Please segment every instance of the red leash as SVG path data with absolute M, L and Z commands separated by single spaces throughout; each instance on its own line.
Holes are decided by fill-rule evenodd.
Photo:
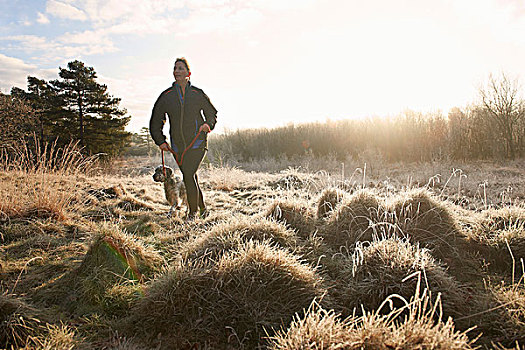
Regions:
M 180 168 L 182 164 L 184 156 L 188 150 L 192 147 L 198 138 L 201 133 L 201 131 L 199 131 L 195 137 L 189 145 L 182 153 L 180 157 L 180 161 L 179 161 L 177 153 L 168 145 L 168 149 L 175 157 L 175 159 Z M 162 163 L 164 175 L 166 178 L 165 161 L 164 156 L 164 152 L 165 151 L 161 150 L 162 158 Z
M 164 178 L 166 178 L 165 160 L 164 157 L 164 150 L 161 150 L 162 159 L 162 163 Z

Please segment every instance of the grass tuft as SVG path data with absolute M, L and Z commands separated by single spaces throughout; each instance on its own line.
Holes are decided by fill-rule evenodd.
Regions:
M 217 224 L 213 228 L 182 247 L 180 256 L 184 259 L 208 261 L 216 261 L 227 252 L 237 250 L 247 242 L 250 241 L 267 242 L 268 244 L 280 246 L 284 248 L 293 248 L 296 243 L 296 237 L 294 232 L 286 228 L 283 224 L 263 218 L 236 217 L 227 221 Z
M 442 202 L 435 198 L 427 191 L 423 189 L 415 189 L 407 192 L 401 195 L 392 203 L 391 210 L 394 215 L 393 220 L 403 234 L 409 237 L 412 242 L 419 242 L 434 249 L 434 252 L 443 253 L 438 256 L 448 255 L 451 248 L 462 242 L 463 236 L 455 219 L 451 210 Z
M 325 226 L 321 228 L 321 233 L 329 245 L 337 249 L 341 246 L 351 247 L 358 241 L 368 241 L 372 240 L 374 232 L 373 226 L 378 220 L 378 214 L 381 204 L 374 192 L 365 189 L 356 192 L 342 202 L 331 214 L 327 220 Z
M 304 204 L 305 203 L 298 200 L 282 199 L 273 202 L 264 212 L 264 216 L 266 217 L 282 223 L 293 229 L 302 236 L 306 236 L 313 230 L 315 223 L 315 219 L 312 214 Z
M 491 270 L 508 274 L 510 272 L 516 276 L 520 276 L 522 271 L 519 263 L 521 259 L 525 259 L 525 208 L 521 207 L 507 207 L 502 209 L 485 211 L 483 216 L 474 231 L 473 236 L 474 242 L 479 243 L 485 259 L 489 264 Z
M 436 321 L 436 312 L 439 308 L 439 301 L 432 303 L 429 297 L 424 296 L 420 298 L 415 298 L 400 309 L 396 309 L 385 315 L 378 312 L 370 312 L 360 317 L 353 316 L 343 320 L 331 311 L 327 311 L 321 308 L 311 307 L 305 317 L 296 317 L 287 331 L 282 330 L 278 335 L 272 338 L 271 350 L 328 349 L 343 349 L 348 350 L 373 349 L 382 350 L 395 349 L 418 350 L 424 349 L 461 350 L 477 349 L 465 332 L 456 331 L 451 318 L 444 323 L 439 317 Z
M 337 206 L 343 199 L 345 195 L 345 192 L 337 188 L 332 187 L 324 190 L 321 195 L 318 201 L 317 216 L 320 219 L 328 217 L 332 211 L 334 211 Z
M 133 323 L 147 335 L 154 337 L 161 334 L 167 336 L 163 346 L 178 348 L 185 346 L 209 346 L 217 348 L 238 347 L 254 348 L 262 343 L 266 331 L 271 333 L 272 329 L 290 321 L 296 311 L 306 308 L 315 299 L 321 299 L 326 292 L 322 280 L 311 267 L 302 263 L 287 251 L 256 242 L 247 242 L 238 250 L 227 253 L 213 266 L 198 264 L 188 264 L 177 266 L 152 283 L 146 295 L 134 312 Z
M 39 291 L 39 297 L 49 303 L 63 305 L 72 313 L 98 312 L 110 315 L 123 315 L 142 295 L 143 282 L 153 277 L 162 263 L 162 259 L 157 252 L 143 245 L 137 238 L 122 231 L 116 224 L 104 223 L 98 229 L 79 267 L 58 279 L 53 283 Z
M 398 238 L 391 238 L 358 245 L 353 254 L 353 265 L 343 272 L 348 276 L 340 289 L 336 290 L 339 294 L 338 298 L 343 306 L 348 310 L 359 308 L 361 304 L 370 309 L 375 309 L 389 296 L 393 294 L 398 295 L 407 300 L 413 295 L 416 290 L 422 287 L 426 288 L 435 295 L 442 292 L 444 312 L 448 315 L 455 315 L 462 314 L 465 297 L 457 283 L 430 254 L 430 251 Z
M 517 341 L 521 344 L 525 344 L 525 285 L 523 282 L 523 276 L 520 284 L 513 284 L 509 286 L 501 284 L 492 288 L 492 295 L 498 314 L 492 320 L 491 324 L 486 326 L 496 328 L 500 333 L 504 335 L 506 345 L 511 345 Z
M 4 344 L 5 347 L 22 348 L 28 343 L 31 336 L 37 336 L 44 331 L 44 323 L 39 319 L 37 310 L 31 307 L 21 300 L 13 296 L 2 293 L 0 296 L 0 344 Z

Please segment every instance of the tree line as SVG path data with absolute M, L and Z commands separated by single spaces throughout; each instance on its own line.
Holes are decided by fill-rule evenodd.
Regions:
M 261 129 L 239 130 L 218 135 L 210 139 L 210 149 L 212 154 L 221 159 L 231 158 L 241 161 L 255 160 L 265 158 L 293 157 L 308 154 L 318 157 L 334 156 L 341 160 L 351 157 L 356 158 L 364 154 L 374 154 L 389 162 L 408 161 L 424 161 L 446 159 L 474 160 L 479 159 L 512 159 L 525 156 L 525 103 L 520 93 L 519 81 L 501 73 L 500 77 L 491 75 L 486 83 L 479 88 L 479 102 L 465 107 L 452 108 L 447 116 L 440 113 L 422 113 L 407 111 L 393 118 L 368 118 L 364 120 L 346 120 L 285 126 L 272 129 Z
M 129 143 L 132 135 L 124 129 L 130 120 L 131 116 L 126 116 L 127 111 L 119 106 L 122 100 L 109 94 L 107 86 L 97 82 L 97 75 L 93 67 L 86 66 L 83 62 L 76 60 L 68 63 L 66 68 L 59 67 L 59 79 L 48 81 L 31 76 L 27 78 L 27 91 L 16 87 L 12 87 L 10 95 L 0 94 L 0 147 L 7 148 L 15 146 L 23 140 L 28 143 L 36 136 L 37 142 L 43 143 L 53 143 L 60 147 L 76 141 L 86 154 L 97 154 L 101 153 L 111 156 L 119 155 Z

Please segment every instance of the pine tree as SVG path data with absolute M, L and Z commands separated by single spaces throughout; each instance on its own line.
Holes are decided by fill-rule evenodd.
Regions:
M 32 76 L 28 76 L 28 92 L 18 88 L 13 87 L 10 95 L 23 100 L 31 106 L 35 112 L 37 128 L 37 135 L 42 143 L 51 142 L 56 142 L 61 145 L 68 143 L 72 138 L 67 126 L 71 125 L 75 120 L 75 116 L 68 110 L 64 108 L 65 104 L 59 95 L 57 90 L 46 81 Z
M 76 138 L 88 153 L 105 153 L 109 155 L 117 155 L 129 139 L 131 134 L 124 130 L 131 117 L 125 117 L 126 110 L 118 108 L 121 100 L 112 96 L 107 92 L 107 86 L 96 82 L 97 76 L 93 67 L 86 67 L 83 62 L 76 60 L 68 63 L 67 68 L 60 68 L 59 79 L 51 81 L 50 84 L 59 92 L 58 94 L 64 103 L 64 107 L 73 113 L 76 119 L 74 123 L 70 123 L 69 127 L 76 131 Z

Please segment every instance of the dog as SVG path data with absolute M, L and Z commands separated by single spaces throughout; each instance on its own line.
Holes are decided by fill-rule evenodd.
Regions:
M 183 182 L 180 176 L 174 174 L 174 171 L 169 167 L 164 167 L 161 165 L 155 169 L 153 176 L 153 180 L 156 182 L 161 182 L 164 184 L 164 188 L 166 199 L 171 207 L 168 216 L 172 215 L 174 209 L 178 210 L 181 209 L 181 205 L 184 201 L 187 207 L 186 198 L 186 190 Z M 164 173 L 164 168 L 165 170 L 165 176 Z

